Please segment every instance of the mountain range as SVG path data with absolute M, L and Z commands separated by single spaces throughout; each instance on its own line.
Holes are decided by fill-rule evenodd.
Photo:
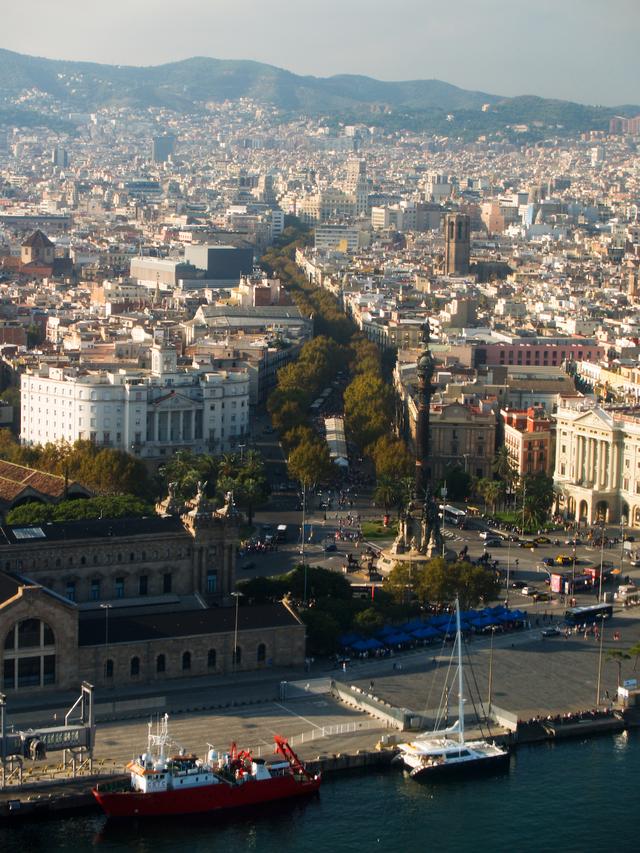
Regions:
M 528 96 L 507 98 L 479 91 L 466 90 L 436 79 L 399 82 L 387 82 L 356 75 L 338 75 L 324 78 L 298 75 L 274 66 L 247 60 L 223 60 L 201 57 L 150 67 L 124 66 L 39 58 L 0 49 L 0 118 L 18 114 L 40 113 L 44 111 L 42 100 L 52 101 L 63 110 L 92 112 L 106 106 L 161 107 L 185 113 L 202 111 L 207 102 L 232 101 L 247 98 L 264 105 L 272 105 L 289 114 L 327 115 L 338 119 L 437 130 L 451 130 L 452 114 L 458 130 L 467 127 L 475 133 L 515 124 L 536 122 L 540 125 L 562 125 L 569 130 L 605 127 L 611 114 L 640 112 L 636 107 L 604 108 Z

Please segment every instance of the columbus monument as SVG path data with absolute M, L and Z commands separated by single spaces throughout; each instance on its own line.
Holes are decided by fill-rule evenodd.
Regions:
M 430 325 L 426 320 L 422 328 L 423 349 L 417 361 L 417 405 L 415 478 L 413 494 L 407 505 L 400 514 L 397 536 L 391 548 L 382 552 L 378 567 L 389 570 L 394 563 L 406 561 L 417 562 L 429 560 L 433 556 L 444 555 L 443 540 L 440 526 L 439 515 L 431 475 L 430 408 L 434 387 L 432 383 L 435 370 L 435 363 L 430 348 Z

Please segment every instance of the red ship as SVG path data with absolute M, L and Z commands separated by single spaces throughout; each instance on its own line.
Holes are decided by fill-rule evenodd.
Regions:
M 197 814 L 255 805 L 308 795 L 318 791 L 321 783 L 321 774 L 310 774 L 284 738 L 275 735 L 275 747 L 280 759 L 269 762 L 253 757 L 249 751 L 239 751 L 233 743 L 228 753 L 219 754 L 210 746 L 206 762 L 182 751 L 169 757 L 164 754 L 170 742 L 168 732 L 168 718 L 166 714 L 154 735 L 149 724 L 149 751 L 128 763 L 130 781 L 98 784 L 92 791 L 107 817 L 122 818 Z

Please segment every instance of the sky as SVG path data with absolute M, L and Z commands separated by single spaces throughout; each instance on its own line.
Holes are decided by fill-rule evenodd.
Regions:
M 59 59 L 87 60 L 113 64 L 154 65 L 195 56 L 258 60 L 302 74 L 325 76 L 341 73 L 361 74 L 387 80 L 438 78 L 465 88 L 503 95 L 531 94 L 605 105 L 640 104 L 640 72 L 636 57 L 640 26 L 640 0 L 268 0 L 32 0 L 28 3 L 3 2 L 0 46 L 17 52 Z

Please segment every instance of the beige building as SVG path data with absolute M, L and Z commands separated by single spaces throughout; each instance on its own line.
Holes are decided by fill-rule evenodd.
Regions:
M 230 594 L 235 590 L 235 567 L 239 520 L 229 504 L 214 512 L 203 497 L 193 502 L 192 509 L 175 512 L 170 502 L 164 502 L 165 514 L 143 519 L 104 519 L 21 528 L 3 527 L 0 542 L 0 668 L 3 693 L 72 688 L 85 679 L 98 686 L 124 685 L 274 666 L 300 665 L 304 658 L 305 628 L 284 605 L 242 606 L 238 608 L 238 643 L 234 651 L 236 609 Z
M 551 474 L 553 466 L 553 442 L 552 421 L 545 416 L 545 410 L 541 407 L 532 407 L 526 410 L 501 410 L 504 427 L 504 441 L 515 471 L 521 476 L 538 473 Z
M 492 477 L 492 466 L 495 455 L 496 441 L 496 417 L 493 411 L 457 402 L 432 404 L 430 414 L 431 448 L 430 474 L 434 482 L 443 479 L 447 469 L 458 466 L 475 478 Z M 417 412 L 415 393 L 415 372 L 399 371 L 396 367 L 394 382 L 399 399 L 398 419 L 401 429 L 414 448 L 415 447 Z
M 559 498 L 559 507 L 567 516 L 589 524 L 600 520 L 618 524 L 623 517 L 632 527 L 640 527 L 640 410 L 635 409 L 624 412 L 608 411 L 598 407 L 586 409 L 583 403 L 573 408 L 560 408 L 556 414 L 556 454 L 554 478 Z

